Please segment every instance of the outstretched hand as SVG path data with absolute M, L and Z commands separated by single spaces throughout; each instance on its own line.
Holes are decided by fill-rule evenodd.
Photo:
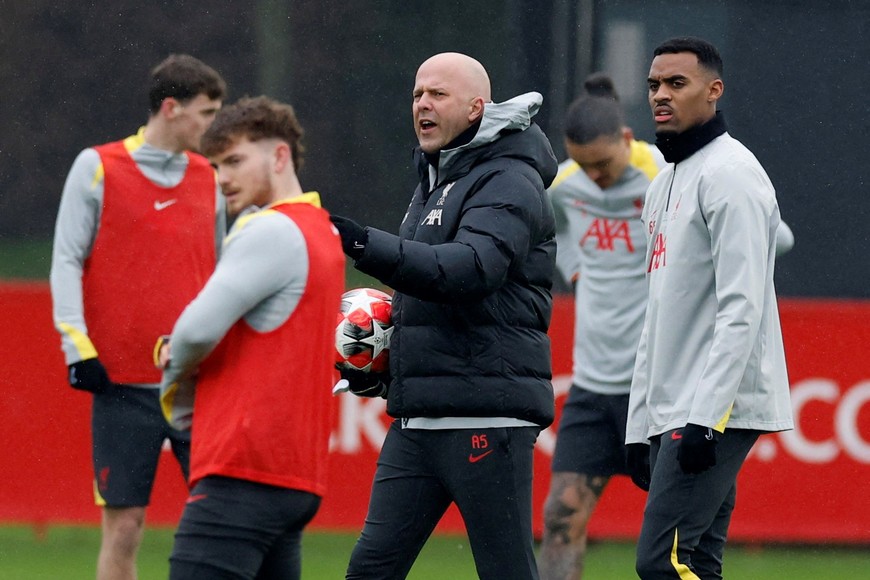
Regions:
M 360 258 L 363 254 L 368 239 L 368 235 L 365 228 L 351 219 L 336 215 L 331 215 L 330 219 L 340 234 L 343 250 L 345 254 L 354 259 Z

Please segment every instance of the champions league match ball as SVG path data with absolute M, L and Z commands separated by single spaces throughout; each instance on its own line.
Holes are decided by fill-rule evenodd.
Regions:
M 391 319 L 391 296 L 379 290 L 368 288 L 357 288 L 344 293 L 341 299 L 341 306 L 335 333 L 336 357 L 336 368 L 369 372 L 386 372 L 389 368 L 389 343 L 393 329 Z

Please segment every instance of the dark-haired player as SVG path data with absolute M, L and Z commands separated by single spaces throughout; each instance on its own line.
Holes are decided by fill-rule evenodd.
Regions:
M 557 217 L 557 266 L 567 281 L 574 283 L 576 315 L 572 386 L 562 412 L 552 466 L 551 484 L 544 511 L 544 533 L 538 561 L 542 579 L 579 579 L 582 573 L 587 540 L 587 524 L 610 476 L 626 473 L 624 438 L 628 400 L 636 349 L 643 322 L 647 292 L 644 271 L 646 239 L 639 219 L 648 185 L 665 163 L 657 148 L 633 138 L 632 130 L 625 125 L 623 110 L 609 76 L 595 73 L 585 81 L 586 92 L 570 105 L 565 122 L 565 147 L 569 155 L 548 191 Z
M 189 435 L 169 428 L 160 413 L 157 389 L 160 375 L 151 362 L 154 337 L 167 332 L 185 305 L 197 294 L 214 268 L 217 251 L 226 226 L 223 205 L 213 172 L 206 159 L 193 152 L 199 149 L 201 136 L 213 120 L 225 95 L 225 82 L 211 67 L 188 55 L 171 55 L 151 71 L 148 121 L 137 134 L 122 140 L 82 150 L 71 167 L 63 190 L 56 225 L 50 278 L 55 324 L 61 336 L 71 387 L 93 393 L 92 429 L 95 501 L 103 507 L 101 548 L 97 568 L 98 579 L 134 579 L 136 555 L 142 538 L 145 515 L 163 442 L 168 439 L 186 476 L 189 450 Z
M 723 116 L 715 110 L 724 90 L 721 56 L 713 45 L 696 37 L 670 39 L 655 49 L 648 77 L 648 96 L 656 126 L 656 144 L 669 164 L 651 183 L 642 217 L 648 239 L 646 262 L 649 298 L 631 387 L 626 439 L 633 479 L 648 484 L 649 492 L 637 549 L 636 570 L 642 579 L 722 579 L 722 558 L 736 495 L 736 476 L 759 435 L 793 428 L 792 407 L 774 284 L 777 230 L 780 214 L 774 188 L 754 154 L 727 132 Z
M 552 478 L 544 513 L 544 535 L 538 560 L 543 579 L 580 579 L 586 550 L 588 522 L 611 476 L 628 474 L 624 441 L 631 379 L 647 301 L 645 273 L 647 243 L 640 217 L 649 184 L 666 162 L 656 147 L 633 138 L 632 130 L 625 125 L 623 110 L 610 77 L 598 72 L 585 79 L 585 92 L 569 106 L 565 123 L 565 145 L 568 156 L 549 191 L 557 218 L 557 264 L 565 279 L 574 284 L 576 314 L 572 386 L 562 412 L 552 466 Z M 777 241 L 777 253 L 788 251 L 793 243 L 790 229 L 782 222 Z

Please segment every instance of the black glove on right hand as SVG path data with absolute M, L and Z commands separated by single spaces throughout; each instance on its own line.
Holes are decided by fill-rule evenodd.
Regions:
M 331 214 L 330 219 L 339 232 L 342 242 L 343 252 L 354 260 L 358 259 L 363 255 L 367 241 L 367 234 L 366 229 L 351 219 Z
M 711 428 L 689 423 L 683 428 L 678 449 L 677 459 L 684 473 L 689 474 L 699 474 L 716 465 L 716 447 L 720 434 Z
M 97 357 L 79 361 L 68 366 L 69 372 L 68 378 L 71 386 L 76 389 L 96 393 L 102 392 L 111 386 L 111 382 L 105 369 Z
M 368 373 L 361 371 L 349 369 L 339 369 L 341 378 L 348 381 L 349 391 L 355 395 L 362 397 L 372 398 L 377 397 L 386 398 L 388 386 L 390 379 L 388 373 Z
M 641 489 L 645 491 L 649 491 L 651 478 L 650 455 L 650 445 L 639 443 L 626 444 L 627 454 L 626 461 L 629 474 L 633 482 Z

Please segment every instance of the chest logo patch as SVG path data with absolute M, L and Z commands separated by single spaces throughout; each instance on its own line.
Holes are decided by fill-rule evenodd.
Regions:
M 445 186 L 444 190 L 439 198 L 436 203 L 437 206 L 443 206 L 445 203 L 448 194 L 455 184 L 455 182 L 451 182 Z
M 441 226 L 442 210 L 440 209 L 432 209 L 429 213 L 424 219 L 421 225 L 427 225 L 431 226 L 436 225 Z
M 156 201 L 155 199 L 154 206 L 155 211 L 161 211 L 174 204 L 179 200 L 174 198 L 164 201 Z
M 666 239 L 663 233 L 659 232 L 655 237 L 653 248 L 650 255 L 650 259 L 647 270 L 647 274 L 666 266 Z
M 592 239 L 596 240 L 596 245 L 595 249 L 605 251 L 614 251 L 615 247 L 614 243 L 618 240 L 624 243 L 628 252 L 633 253 L 635 250 L 632 241 L 628 222 L 624 220 L 610 220 L 603 218 L 595 218 L 580 242 L 581 247 L 585 244 L 587 240 Z

